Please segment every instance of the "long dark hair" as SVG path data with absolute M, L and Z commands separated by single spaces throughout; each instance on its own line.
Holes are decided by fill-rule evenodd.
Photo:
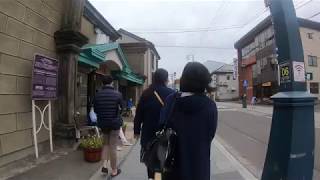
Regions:
M 152 84 L 144 91 L 143 96 L 147 97 L 148 96 L 152 96 L 153 94 L 154 88 L 157 86 L 166 86 L 166 84 L 168 80 L 168 71 L 164 69 L 160 68 L 156 70 L 153 75 L 152 80 Z
M 202 93 L 206 92 L 204 91 L 210 92 L 213 90 L 210 86 L 210 84 L 212 80 L 211 76 L 207 68 L 202 64 L 198 62 L 189 62 L 185 67 L 183 71 L 182 76 L 180 80 L 180 90 L 183 92 Z

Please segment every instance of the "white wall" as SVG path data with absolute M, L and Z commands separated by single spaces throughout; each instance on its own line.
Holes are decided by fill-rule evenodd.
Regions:
M 300 33 L 302 41 L 304 52 L 304 56 L 305 66 L 306 72 L 314 74 L 313 75 L 313 80 L 309 81 L 307 81 L 307 87 L 309 91 L 310 86 L 310 82 L 318 82 L 320 85 L 320 32 L 312 29 L 304 28 L 300 28 Z M 317 67 L 308 66 L 308 55 L 315 56 L 319 57 L 317 61 L 318 65 Z M 308 37 L 308 33 L 313 33 L 313 39 L 309 39 Z M 320 92 L 319 94 L 315 94 L 320 100 Z
M 95 30 L 96 36 L 97 34 L 96 40 L 96 44 L 105 44 L 110 42 L 110 37 L 103 33 L 100 29 L 96 28 Z
M 113 51 L 108 51 L 106 54 L 106 58 L 104 58 L 108 61 L 112 61 L 117 64 L 118 67 L 110 67 L 110 69 L 115 70 L 117 70 L 119 66 L 120 69 L 124 68 L 123 67 L 122 63 L 120 59 L 120 58 L 117 53 L 116 50 L 111 50 Z M 110 66 L 112 66 L 112 64 L 107 64 Z
M 217 86 L 216 99 L 219 100 L 230 100 L 237 99 L 238 97 L 239 92 L 238 91 L 238 80 L 236 79 L 234 80 L 232 75 L 234 75 L 231 73 L 226 73 L 222 74 L 218 74 L 214 75 L 216 80 L 217 81 L 213 83 Z M 227 79 L 228 75 L 230 79 L 229 80 Z

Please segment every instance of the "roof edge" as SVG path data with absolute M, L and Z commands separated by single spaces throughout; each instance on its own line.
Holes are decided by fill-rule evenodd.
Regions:
M 84 11 L 83 15 L 91 22 L 109 36 L 110 36 L 110 39 L 115 41 L 116 40 L 122 36 L 117 32 L 117 31 L 100 13 L 88 0 L 86 0 L 85 4 Z
M 250 43 L 255 36 L 263 30 L 271 25 L 272 25 L 271 18 L 271 16 L 269 16 L 267 17 L 259 23 L 252 29 L 246 34 L 239 39 L 234 45 L 234 48 L 238 49 Z M 302 27 L 308 28 L 320 31 L 320 22 L 312 21 L 307 19 L 301 18 L 297 18 L 298 20 L 299 26 Z
M 155 47 L 155 46 L 152 42 L 145 39 L 130 32 L 121 28 L 118 31 L 118 33 L 122 34 L 120 33 L 122 33 L 141 42 L 146 44 L 154 53 L 157 57 L 157 60 L 160 60 L 161 58 L 158 52 Z

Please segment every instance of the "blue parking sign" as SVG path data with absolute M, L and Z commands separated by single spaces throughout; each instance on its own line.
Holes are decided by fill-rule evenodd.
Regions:
M 243 80 L 243 87 L 248 87 L 248 80 Z

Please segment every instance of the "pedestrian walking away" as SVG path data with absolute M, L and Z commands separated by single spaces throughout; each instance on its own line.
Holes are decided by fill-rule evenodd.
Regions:
M 162 104 L 169 95 L 175 92 L 166 86 L 168 82 L 168 72 L 163 69 L 158 69 L 154 74 L 152 83 L 143 93 L 140 99 L 138 104 L 134 121 L 134 132 L 136 139 L 141 135 L 141 141 L 140 139 L 141 147 L 141 152 L 143 152 L 148 144 L 154 137 L 157 130 L 158 130 L 160 117 L 160 111 L 163 105 Z M 150 169 L 148 169 L 148 178 L 153 180 L 154 176 L 154 172 Z
M 215 135 L 217 124 L 217 108 L 215 103 L 210 98 L 206 96 L 205 92 L 209 92 L 212 90 L 209 86 L 211 79 L 210 74 L 206 67 L 200 63 L 196 62 L 192 62 L 187 64 L 183 71 L 180 83 L 180 87 L 181 91 L 178 97 L 174 94 L 169 96 L 161 113 L 161 123 L 162 123 L 171 116 L 171 117 L 167 123 L 167 127 L 175 131 L 177 135 L 176 146 L 174 150 L 174 161 L 172 171 L 163 173 L 162 179 L 167 180 L 210 180 L 210 159 L 211 143 Z
M 101 128 L 104 135 L 105 143 L 103 150 L 104 162 L 101 172 L 109 174 L 108 173 L 107 165 L 109 160 L 112 170 L 111 175 L 112 177 L 116 176 L 121 173 L 121 169 L 117 169 L 117 146 L 119 141 L 119 137 L 120 129 L 122 125 L 122 121 L 120 115 L 123 107 L 122 102 L 122 97 L 121 93 L 115 90 L 112 85 L 113 79 L 111 76 L 105 76 L 102 81 L 104 85 L 101 90 L 97 92 L 94 101 L 94 109 L 97 114 L 98 120 L 97 125 Z
M 127 102 L 127 107 L 129 115 L 129 117 L 132 117 L 133 113 L 132 112 L 132 107 L 134 106 L 132 98 L 130 98 Z
M 133 144 L 128 141 L 123 131 L 123 130 L 122 126 L 119 131 L 119 137 L 121 142 L 121 146 L 132 146 Z M 120 147 L 118 147 L 117 150 L 122 150 L 122 148 Z
M 254 108 L 254 106 L 255 106 L 257 102 L 257 99 L 254 95 L 251 99 L 251 107 Z

